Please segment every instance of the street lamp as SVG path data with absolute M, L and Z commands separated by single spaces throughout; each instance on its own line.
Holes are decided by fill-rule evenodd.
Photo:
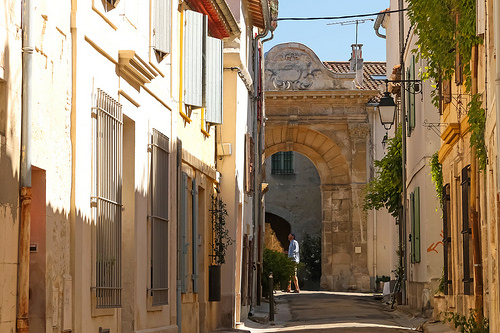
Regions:
M 383 96 L 380 100 L 377 106 L 377 110 L 378 109 L 381 122 L 386 131 L 387 131 L 391 128 L 395 118 L 396 109 L 396 105 L 393 99 L 388 91 L 386 91 Z

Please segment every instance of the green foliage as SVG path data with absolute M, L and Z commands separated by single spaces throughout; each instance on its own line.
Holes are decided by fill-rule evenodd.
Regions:
M 306 233 L 303 238 L 300 245 L 300 257 L 301 261 L 304 265 L 304 269 L 306 274 L 305 278 L 315 281 L 319 280 L 321 276 L 321 236 L 311 236 Z
M 480 95 L 474 94 L 471 99 L 467 106 L 468 108 L 468 115 L 469 117 L 468 122 L 470 125 L 471 136 L 470 139 L 470 146 L 476 148 L 476 155 L 479 164 L 479 168 L 484 171 L 486 170 L 487 158 L 486 146 L 484 137 L 485 129 L 485 110 L 481 107 L 482 103 L 480 100 Z
M 383 207 L 387 208 L 390 214 L 395 217 L 398 217 L 401 208 L 402 180 L 402 131 L 400 126 L 396 132 L 395 137 L 389 139 L 387 143 L 388 150 L 386 155 L 380 160 L 376 160 L 374 163 L 376 170 L 376 175 L 367 186 L 363 206 L 364 211 L 373 209 L 378 210 Z
M 436 83 L 442 78 L 450 80 L 455 70 L 456 53 L 459 52 L 463 66 L 463 74 L 465 81 L 466 92 L 470 92 L 471 84 L 471 73 L 470 64 L 473 46 L 479 44 L 482 40 L 476 36 L 476 0 L 408 0 L 408 17 L 418 37 L 416 53 L 419 58 L 427 59 L 427 66 L 423 75 L 423 79 L 430 78 Z M 439 102 L 439 97 L 433 90 L 433 100 L 436 107 Z
M 432 155 L 430 162 L 432 181 L 434 182 L 435 186 L 436 194 L 439 199 L 441 207 L 443 207 L 443 180 L 442 165 L 439 163 L 438 152 L 437 152 Z
M 228 246 L 232 244 L 233 240 L 230 238 L 228 229 L 227 229 L 225 220 L 228 215 L 226 208 L 226 205 L 219 196 L 212 195 L 212 206 L 210 210 L 211 214 L 211 218 L 213 231 L 212 252 L 212 260 L 215 265 L 220 265 L 225 263 L 225 257 Z
M 474 310 L 471 310 L 469 317 L 455 313 L 451 312 L 446 312 L 444 317 L 444 321 L 453 323 L 455 328 L 459 328 L 462 333 L 489 333 L 489 323 L 487 318 L 483 318 L 483 320 L 479 323 L 476 322 L 476 314 Z
M 444 293 L 445 292 L 446 284 L 444 271 L 444 267 L 443 267 L 441 276 L 439 280 L 439 284 L 436 290 L 435 289 L 435 294 L 442 293 Z
M 273 278 L 274 284 L 273 289 L 283 289 L 287 288 L 290 278 L 294 275 L 294 271 L 296 266 L 295 262 L 289 259 L 287 255 L 278 251 L 268 249 L 264 249 L 263 258 L 263 268 L 261 277 L 263 292 L 266 293 L 269 291 L 269 281 L 268 279 L 271 272 L 273 273 Z

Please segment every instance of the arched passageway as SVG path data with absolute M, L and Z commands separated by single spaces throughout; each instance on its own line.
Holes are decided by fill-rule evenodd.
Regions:
M 312 51 L 303 45 L 295 43 L 277 45 L 266 54 L 266 120 L 265 141 L 265 156 L 268 157 L 278 152 L 297 152 L 307 157 L 314 165 L 319 177 L 319 197 L 321 229 L 321 289 L 337 291 L 350 290 L 368 291 L 370 287 L 370 278 L 368 273 L 367 238 L 367 228 L 366 215 L 362 210 L 363 190 L 368 178 L 367 165 L 368 158 L 370 126 L 365 105 L 379 91 L 359 90 L 354 83 L 356 73 L 338 74 L 327 69 Z

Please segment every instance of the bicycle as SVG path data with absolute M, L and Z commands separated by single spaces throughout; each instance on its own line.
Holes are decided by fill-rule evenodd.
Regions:
M 392 293 L 388 294 L 390 295 L 389 301 L 387 304 L 389 305 L 390 303 L 390 309 L 394 309 L 394 305 L 396 302 L 396 294 L 400 292 L 401 290 L 402 275 L 401 277 L 396 270 L 391 271 L 393 272 L 396 278 Z

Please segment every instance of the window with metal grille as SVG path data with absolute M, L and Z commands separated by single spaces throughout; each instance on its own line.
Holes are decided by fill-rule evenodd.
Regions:
M 95 119 L 94 161 L 94 188 L 95 194 L 92 198 L 95 210 L 95 291 L 97 308 L 115 308 L 121 306 L 121 244 L 122 222 L 122 179 L 123 123 L 122 108 L 120 104 L 98 88 L 95 97 L 93 115 Z
M 466 295 L 472 295 L 472 285 L 473 279 L 471 275 L 472 267 L 472 237 L 472 230 L 469 224 L 470 202 L 469 198 L 470 194 L 470 166 L 466 166 L 462 171 L 461 185 L 462 189 L 462 220 L 463 250 L 463 273 L 464 293 Z
M 277 152 L 271 156 L 271 173 L 278 175 L 289 175 L 294 174 L 294 154 L 291 150 L 287 152 Z
M 153 306 L 168 304 L 168 288 L 169 284 L 168 275 L 169 253 L 168 249 L 169 243 L 169 204 L 168 200 L 169 196 L 169 138 L 154 128 L 151 138 L 151 160 L 150 183 L 151 215 L 149 216 L 151 229 L 151 286 L 150 291 Z
M 443 271 L 445 284 L 444 293 L 446 295 L 453 293 L 452 286 L 452 269 L 453 265 L 451 253 L 451 212 L 450 184 L 448 184 L 443 187 L 443 240 L 444 250 L 443 254 L 444 258 L 444 273 Z

